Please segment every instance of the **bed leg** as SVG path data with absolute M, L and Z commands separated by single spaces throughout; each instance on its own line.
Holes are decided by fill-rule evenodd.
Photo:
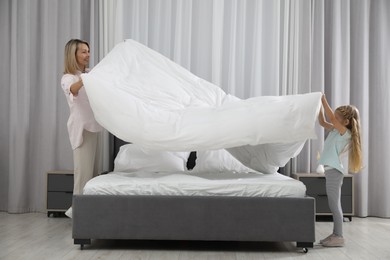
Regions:
M 85 244 L 89 244 L 87 245 L 91 244 L 91 240 L 89 239 L 74 239 L 74 243 L 75 245 L 79 244 L 80 245 L 80 249 L 83 250 Z

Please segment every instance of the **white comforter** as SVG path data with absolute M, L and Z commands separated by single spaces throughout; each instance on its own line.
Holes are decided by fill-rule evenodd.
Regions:
M 81 75 L 96 119 L 104 128 L 125 141 L 134 143 L 144 148 L 160 150 L 177 151 L 205 150 L 226 148 L 241 161 L 256 170 L 263 172 L 274 172 L 275 168 L 283 165 L 291 158 L 298 154 L 306 139 L 315 137 L 314 126 L 320 106 L 321 93 L 285 96 L 264 96 L 242 100 L 227 94 L 220 88 L 196 76 L 167 58 L 143 45 L 132 40 L 126 40 L 115 47 L 90 73 Z

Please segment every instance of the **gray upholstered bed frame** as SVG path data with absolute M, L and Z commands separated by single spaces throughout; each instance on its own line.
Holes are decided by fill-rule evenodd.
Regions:
M 308 247 L 312 247 L 315 240 L 315 201 L 312 197 L 298 198 L 277 198 L 212 196 L 208 197 L 195 196 L 125 196 L 103 195 L 74 195 L 73 200 L 73 238 L 75 244 L 80 244 L 82 249 L 85 244 L 90 244 L 92 239 L 165 240 L 231 241 L 288 241 L 297 242 L 297 247 L 302 248 L 305 253 Z M 115 155 L 121 142 L 115 139 L 113 150 Z

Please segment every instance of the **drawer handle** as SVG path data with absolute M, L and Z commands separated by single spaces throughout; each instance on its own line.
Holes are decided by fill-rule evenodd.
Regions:
M 327 195 L 323 194 L 319 194 L 316 196 L 323 197 L 327 197 Z

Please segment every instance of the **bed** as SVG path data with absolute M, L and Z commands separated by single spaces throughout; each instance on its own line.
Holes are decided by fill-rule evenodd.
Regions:
M 254 196 L 250 193 L 239 196 L 213 194 L 209 196 L 202 193 L 184 194 L 173 194 L 168 193 L 154 194 L 150 193 L 134 195 L 113 194 L 107 193 L 98 194 L 93 193 L 73 196 L 73 229 L 72 234 L 75 244 L 80 245 L 81 250 L 86 245 L 91 244 L 91 240 L 96 239 L 156 240 L 185 240 L 208 241 L 243 241 L 296 242 L 296 246 L 306 252 L 312 247 L 315 240 L 315 200 L 304 195 L 300 196 L 260 196 Z M 117 138 L 113 138 L 112 153 L 112 163 L 124 142 Z M 190 153 L 187 163 L 188 168 L 194 168 L 194 153 Z M 166 190 L 170 191 L 169 186 Z

